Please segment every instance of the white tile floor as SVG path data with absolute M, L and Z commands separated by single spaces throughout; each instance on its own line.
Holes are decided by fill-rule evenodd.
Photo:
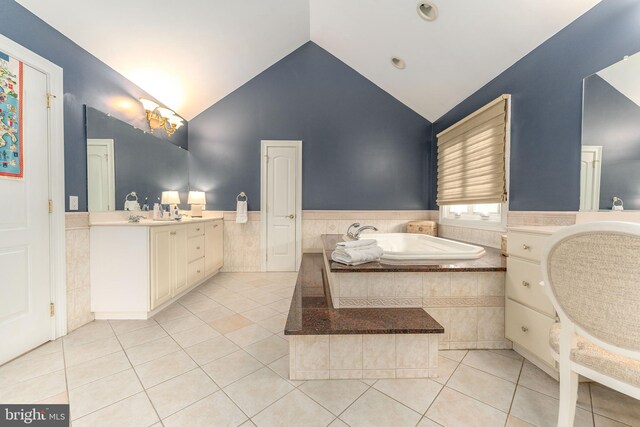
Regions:
M 495 426 L 555 426 L 558 406 L 558 383 L 512 351 L 442 351 L 440 358 L 440 375 L 438 379 L 295 381 L 288 381 L 288 344 L 282 332 L 296 275 L 288 273 L 222 273 L 148 321 L 96 321 L 0 367 L 0 402 L 70 402 L 73 426 L 293 426 Z M 640 402 L 596 384 L 581 384 L 576 426 L 640 426 Z

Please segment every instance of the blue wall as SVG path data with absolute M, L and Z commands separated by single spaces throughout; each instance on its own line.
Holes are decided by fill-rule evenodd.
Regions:
M 144 111 L 137 100 L 140 97 L 153 98 L 137 86 L 84 50 L 13 0 L 0 0 L 1 34 L 54 63 L 64 69 L 64 128 L 65 150 L 65 179 L 66 195 L 79 195 L 79 207 L 81 211 L 87 211 L 86 160 L 86 142 L 84 104 L 99 109 L 142 129 L 148 129 Z M 188 124 L 184 126 L 169 139 L 173 143 L 187 149 Z M 68 196 L 65 203 L 68 209 Z
M 601 182 L 600 193 L 600 209 L 612 209 L 612 198 L 615 194 L 623 199 L 625 209 L 640 210 L 640 107 L 599 76 L 594 75 L 585 80 L 583 139 L 583 145 L 591 145 L 602 146 Z
M 207 191 L 208 209 L 235 210 L 236 195 L 243 190 L 249 195 L 249 210 L 260 210 L 260 140 L 265 139 L 303 140 L 303 209 L 318 210 L 351 210 L 366 209 L 377 210 L 426 209 L 429 201 L 430 123 L 316 44 L 310 41 L 189 122 L 190 182 L 192 188 Z
M 632 54 L 640 50 L 640 2 L 636 0 L 605 0 L 523 58 L 435 122 L 433 128 L 434 135 L 504 93 L 512 94 L 511 174 L 510 193 L 510 210 L 575 211 L 579 209 L 579 180 L 581 135 L 582 79 L 620 60 L 625 55 Z M 431 195 L 430 206 L 435 209 L 436 172 L 434 155 L 431 171 Z

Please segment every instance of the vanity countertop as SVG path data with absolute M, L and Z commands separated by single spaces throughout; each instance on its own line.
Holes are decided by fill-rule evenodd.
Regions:
M 126 219 L 117 219 L 91 222 L 90 226 L 141 226 L 149 227 L 166 226 L 197 223 L 205 222 L 215 220 L 221 220 L 223 219 L 222 215 L 218 216 L 213 216 L 201 218 L 197 218 L 187 217 L 177 221 L 176 220 L 168 221 L 156 221 L 152 219 L 143 219 L 136 223 L 130 222 Z
M 550 235 L 567 227 L 565 226 L 547 226 L 525 225 L 520 226 L 512 226 L 508 227 L 508 231 L 525 232 L 530 233 Z

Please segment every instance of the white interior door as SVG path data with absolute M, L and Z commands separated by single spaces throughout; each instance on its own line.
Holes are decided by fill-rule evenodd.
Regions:
M 87 146 L 88 193 L 88 209 L 90 212 L 111 211 L 115 211 L 115 176 L 114 153 L 114 141 L 111 139 L 87 139 Z
M 602 146 L 583 146 L 581 154 L 580 196 L 580 211 L 596 211 L 599 209 L 601 170 L 602 150 Z
M 266 257 L 267 271 L 297 271 L 297 223 L 296 219 L 297 211 L 297 188 L 298 154 L 296 146 L 266 146 L 266 153 L 266 245 L 267 252 Z
M 2 208 L 0 212 L 0 364 L 5 362 L 49 340 L 52 334 L 52 323 L 50 315 L 51 292 L 50 283 L 50 254 L 48 152 L 48 115 L 46 103 L 48 83 L 46 75 L 24 64 L 23 69 L 23 109 L 22 119 L 23 130 L 24 180 L 0 179 L 0 192 L 2 199 Z

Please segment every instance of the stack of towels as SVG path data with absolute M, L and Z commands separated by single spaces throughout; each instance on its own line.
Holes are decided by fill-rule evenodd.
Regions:
M 383 249 L 377 245 L 377 241 L 373 239 L 364 239 L 356 241 L 342 242 L 337 244 L 336 248 L 331 255 L 332 260 L 343 264 L 352 265 L 358 265 L 374 261 L 378 261 L 383 254 Z

